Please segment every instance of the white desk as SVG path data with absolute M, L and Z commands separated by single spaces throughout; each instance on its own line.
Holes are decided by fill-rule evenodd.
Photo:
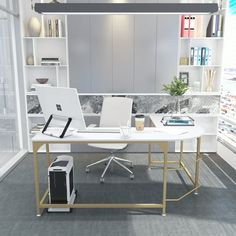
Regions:
M 137 132 L 133 127 L 131 136 L 129 139 L 125 139 L 121 138 L 119 133 L 76 133 L 72 136 L 66 137 L 62 139 L 52 137 L 41 134 L 37 134 L 32 140 L 33 144 L 34 162 L 35 190 L 36 202 L 36 206 L 37 216 L 41 215 L 40 209 L 49 208 L 110 208 L 161 208 L 163 217 L 166 213 L 166 206 L 167 198 L 166 200 L 167 190 L 167 176 L 168 154 L 168 143 L 175 141 L 192 138 L 198 138 L 197 159 L 198 161 L 200 158 L 200 133 L 196 134 L 196 129 L 192 127 L 187 133 L 180 135 L 174 135 L 170 133 L 168 129 L 165 129 L 168 131 L 158 129 L 153 127 L 145 128 L 144 132 Z M 104 203 L 100 204 L 95 203 L 89 204 L 84 203 L 68 204 L 51 204 L 45 203 L 48 195 L 48 189 L 40 200 L 39 182 L 38 163 L 37 153 L 40 147 L 46 145 L 46 155 L 47 166 L 51 165 L 50 164 L 49 147 L 50 144 L 87 144 L 90 143 L 129 143 L 127 144 L 135 143 L 146 144 L 150 145 L 155 144 L 159 145 L 164 154 L 163 169 L 163 184 L 162 203 L 149 203 L 115 204 L 117 203 L 108 204 Z M 194 185 L 195 192 L 199 186 L 198 181 L 199 166 L 197 161 L 195 178 Z M 149 158 L 151 157 L 150 148 L 149 150 Z

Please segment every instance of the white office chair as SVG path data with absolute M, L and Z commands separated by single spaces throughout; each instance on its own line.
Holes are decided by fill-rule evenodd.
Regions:
M 131 122 L 132 106 L 133 100 L 129 98 L 123 97 L 105 97 L 103 103 L 100 121 L 100 127 L 116 127 L 125 126 Z M 110 154 L 108 157 L 86 166 L 86 172 L 88 173 L 91 166 L 102 163 L 107 163 L 107 164 L 100 178 L 100 182 L 104 184 L 104 175 L 106 174 L 107 170 L 112 162 L 114 162 L 124 169 L 130 173 L 130 179 L 134 178 L 133 172 L 123 164 L 120 162 L 126 162 L 133 166 L 131 161 L 114 156 L 114 151 L 120 150 L 125 148 L 128 144 L 89 144 L 89 146 L 104 149 L 110 149 Z

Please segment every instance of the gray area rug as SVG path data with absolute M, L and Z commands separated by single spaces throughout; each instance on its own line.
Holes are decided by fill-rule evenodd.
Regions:
M 169 202 L 167 206 L 167 216 L 162 218 L 160 209 L 75 209 L 70 213 L 47 213 L 45 210 L 41 217 L 35 217 L 35 204 L 33 166 L 32 154 L 27 156 L 0 184 L 0 235 L 14 235 L 18 236 L 35 235 L 52 235 L 56 236 L 65 235 L 94 235 L 98 236 L 125 235 L 203 235 L 236 235 L 236 186 L 234 181 L 236 181 L 235 171 L 216 155 L 202 156 L 200 179 L 201 187 L 198 196 L 192 195 L 176 203 Z M 92 168 L 89 174 L 85 174 L 85 166 L 90 163 L 103 157 L 107 154 L 73 154 L 75 167 L 75 183 L 79 194 L 77 200 L 84 203 L 117 202 L 125 203 L 134 202 L 157 202 L 161 200 L 162 186 L 162 172 L 160 167 L 148 170 L 146 154 L 122 154 L 118 156 L 130 159 L 134 162 L 134 168 L 135 180 L 130 180 L 129 175 L 114 164 L 105 177 L 105 184 L 100 184 L 99 177 L 104 167 L 103 164 Z M 177 197 L 192 187 L 189 181 L 184 173 L 177 171 L 168 171 L 168 198 Z M 39 158 L 40 168 L 40 187 L 43 192 L 47 185 L 45 157 L 41 154 Z M 192 170 L 194 167 L 194 154 L 185 154 L 185 161 Z M 212 160 L 220 165 L 223 170 L 229 174 L 229 178 L 214 164 Z M 160 159 L 161 155 L 154 154 L 154 159 Z M 171 154 L 170 159 L 178 158 L 176 154 Z

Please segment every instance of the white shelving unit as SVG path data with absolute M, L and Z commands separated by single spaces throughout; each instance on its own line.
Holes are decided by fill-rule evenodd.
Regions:
M 179 46 L 179 52 L 178 57 L 179 61 L 178 70 L 178 74 L 186 72 L 189 74 L 189 91 L 185 94 L 187 95 L 220 96 L 221 86 L 221 81 L 223 70 L 223 65 L 222 61 L 223 53 L 223 47 L 224 37 L 206 37 L 206 32 L 210 17 L 209 15 L 203 15 L 198 17 L 198 24 L 199 25 L 195 24 L 195 35 L 192 37 L 181 37 L 181 17 L 180 15 Z M 195 121 L 195 123 L 200 125 L 205 129 L 205 134 L 202 138 L 202 142 L 201 149 L 202 152 L 217 152 L 217 136 L 218 118 L 218 114 L 191 114 Z M 210 48 L 212 52 L 211 61 L 211 65 L 192 65 L 190 60 L 191 56 L 191 47 L 197 47 L 201 48 L 203 47 Z M 212 89 L 213 90 L 209 92 L 207 88 L 207 83 L 205 71 L 209 69 L 213 69 L 216 71 L 213 83 Z M 189 140 L 184 143 L 184 151 L 189 152 L 193 152 L 196 148 L 196 144 L 194 140 Z M 187 59 L 187 63 L 183 66 L 180 62 L 182 57 Z M 176 143 L 176 151 L 180 149 L 179 143 Z M 225 15 L 225 10 L 222 10 L 220 14 Z
M 42 114 L 32 114 L 28 113 L 28 104 L 29 97 L 37 96 L 35 91 L 32 91 L 31 86 L 38 83 L 35 78 L 48 78 L 48 84 L 55 87 L 69 87 L 68 53 L 67 24 L 67 16 L 63 15 L 38 15 L 31 7 L 31 0 L 26 0 L 24 1 L 20 1 L 21 29 L 23 58 L 23 68 L 25 91 L 27 112 L 27 123 L 28 145 L 29 151 L 32 151 L 31 139 L 35 135 L 31 133 L 31 129 L 37 124 L 41 124 L 45 122 Z M 48 34 L 47 24 L 49 19 L 60 19 L 62 23 L 62 37 L 49 37 Z M 41 32 L 39 37 L 32 37 L 28 31 L 28 22 L 31 17 L 37 17 L 41 24 Z M 56 57 L 60 59 L 60 65 L 41 65 L 41 58 L 53 58 Z M 70 151 L 70 147 L 68 144 L 63 146 L 58 146 L 55 148 L 51 147 L 52 151 L 65 152 Z M 34 65 L 27 65 L 27 59 L 29 56 L 33 57 Z M 51 1 L 45 0 L 33 1 L 45 3 Z M 66 2 L 65 0 L 60 2 Z
M 200 16 L 196 16 L 200 19 L 200 24 L 195 24 L 196 27 L 194 32 L 198 32 L 192 37 L 181 37 L 181 34 L 179 34 L 179 57 L 178 74 L 184 72 L 189 73 L 189 89 L 190 93 L 193 92 L 203 93 L 208 92 L 207 87 L 207 80 L 205 75 L 205 71 L 209 69 L 213 69 L 216 71 L 211 92 L 220 93 L 220 89 L 223 65 L 222 64 L 222 59 L 223 43 L 224 37 L 206 37 L 206 32 L 210 17 L 209 15 L 204 15 Z M 203 47 L 210 48 L 212 52 L 211 61 L 210 65 L 192 65 L 190 60 L 191 56 L 191 47 L 197 47 L 201 48 Z M 180 58 L 187 58 L 187 63 L 183 65 L 180 61 Z M 224 15 L 225 10 L 221 10 L 221 14 Z M 180 33 L 181 31 L 181 16 L 180 18 Z

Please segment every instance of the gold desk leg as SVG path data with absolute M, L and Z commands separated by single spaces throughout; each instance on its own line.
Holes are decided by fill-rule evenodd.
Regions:
M 148 144 L 148 167 L 150 170 L 151 166 L 151 144 Z
M 40 207 L 40 201 L 39 186 L 39 182 L 38 165 L 38 161 L 37 152 L 41 145 L 42 144 L 34 143 L 33 144 L 33 152 L 34 168 L 34 178 L 35 190 L 36 206 L 36 214 L 37 216 L 41 216 Z
M 195 169 L 195 183 L 194 187 L 197 188 L 195 191 L 196 196 L 198 193 L 198 188 L 196 187 L 199 187 L 199 174 L 200 158 L 200 151 L 201 139 L 199 136 L 197 139 L 197 150 L 196 154 Z
M 160 145 L 161 148 L 164 154 L 164 158 L 163 173 L 163 190 L 162 205 L 163 205 L 162 212 L 162 216 L 166 216 L 166 204 L 167 188 L 167 174 L 168 168 L 167 170 L 168 158 L 168 142 L 162 142 Z
M 148 167 L 150 170 L 152 162 L 151 155 L 151 144 L 148 144 Z M 154 125 L 151 119 L 149 117 L 149 127 L 154 127 Z
M 183 167 L 181 165 L 183 158 L 183 140 L 181 140 L 180 143 L 180 153 L 179 164 L 179 168 Z
M 51 163 L 50 156 L 49 148 L 49 144 L 47 142 L 46 147 L 46 157 L 47 169 L 49 167 Z

